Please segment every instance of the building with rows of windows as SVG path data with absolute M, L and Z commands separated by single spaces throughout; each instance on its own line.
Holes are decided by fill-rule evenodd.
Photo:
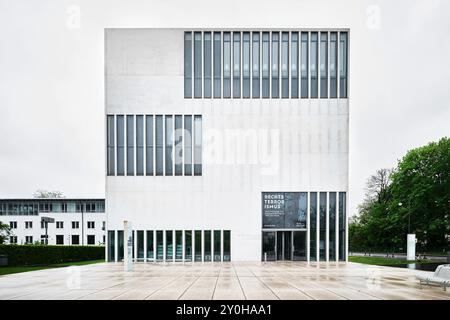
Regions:
M 11 234 L 8 240 L 8 244 L 16 244 L 47 243 L 51 245 L 104 245 L 105 241 L 105 199 L 75 199 L 59 198 L 57 199 L 0 199 L 0 221 L 5 224 L 11 226 Z M 42 218 L 51 218 L 55 221 L 51 223 L 47 223 L 47 242 L 46 239 L 46 225 Z
M 195 29 L 105 29 L 105 77 L 107 256 L 108 261 L 122 261 L 124 254 L 124 221 L 131 221 L 133 256 L 137 261 L 246 261 L 269 260 L 344 261 L 347 257 L 347 227 L 346 204 L 348 186 L 349 54 L 349 29 L 227 29 L 221 30 Z

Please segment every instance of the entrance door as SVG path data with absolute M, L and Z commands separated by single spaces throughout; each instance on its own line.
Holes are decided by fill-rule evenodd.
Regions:
M 269 261 L 300 260 L 306 260 L 306 231 L 271 231 L 269 232 L 262 232 L 262 261 Z
M 277 260 L 292 260 L 292 231 L 277 231 L 277 239 L 276 252 Z

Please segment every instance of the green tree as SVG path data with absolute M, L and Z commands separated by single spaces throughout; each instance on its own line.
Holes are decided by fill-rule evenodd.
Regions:
M 11 229 L 9 225 L 5 224 L 0 221 L 0 244 L 3 244 L 8 240 L 11 233 Z

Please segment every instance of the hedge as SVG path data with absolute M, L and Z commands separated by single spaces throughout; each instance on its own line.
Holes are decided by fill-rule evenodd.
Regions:
M 45 265 L 69 262 L 104 259 L 105 257 L 105 246 L 74 246 L 52 245 L 31 245 L 0 245 L 0 255 L 7 255 L 9 266 L 26 266 Z

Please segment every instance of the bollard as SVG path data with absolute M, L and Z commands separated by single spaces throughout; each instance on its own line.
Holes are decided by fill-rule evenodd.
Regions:
M 267 260 L 267 252 L 265 252 L 264 255 L 264 261 L 266 264 Z

